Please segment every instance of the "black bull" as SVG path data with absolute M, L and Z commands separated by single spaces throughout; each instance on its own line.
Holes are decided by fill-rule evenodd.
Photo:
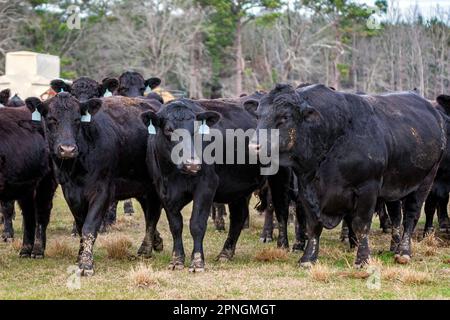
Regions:
M 77 224 L 77 230 L 81 237 L 78 263 L 81 275 L 89 275 L 93 273 L 93 246 L 103 218 L 112 201 L 136 197 L 142 206 L 146 222 L 146 234 L 138 253 L 147 256 L 151 255 L 152 246 L 157 246 L 161 240 L 155 228 L 160 214 L 160 202 L 153 188 L 145 166 L 147 130 L 140 120 L 140 113 L 151 107 L 140 99 L 113 97 L 101 99 L 91 99 L 85 102 L 80 102 L 68 93 L 60 93 L 55 97 L 43 102 L 36 98 L 26 99 L 27 106 L 32 110 L 37 109 L 43 116 L 42 124 L 46 131 L 52 160 L 54 164 L 56 177 L 62 188 L 65 198 Z M 87 115 L 93 117 L 88 121 Z
M 259 117 L 258 129 L 275 128 L 280 129 L 280 162 L 293 168 L 299 179 L 299 193 L 302 206 L 306 212 L 308 243 L 300 263 L 306 267 L 317 260 L 319 249 L 319 239 L 323 228 L 333 228 L 345 218 L 352 228 L 358 243 L 355 265 L 360 266 L 367 262 L 370 254 L 368 236 L 373 213 L 379 200 L 389 204 L 402 199 L 404 212 L 404 230 L 397 249 L 396 262 L 407 263 L 411 256 L 411 237 L 419 217 L 421 208 L 433 182 L 446 146 L 445 122 L 441 114 L 426 100 L 414 93 L 402 93 L 370 96 L 366 95 L 361 96 L 334 91 L 322 85 L 309 86 L 295 90 L 287 85 L 279 85 L 260 101 L 257 113 Z M 252 141 L 251 147 L 258 149 L 257 134 Z
M 260 167 L 256 164 L 209 164 L 199 161 L 199 155 L 194 153 L 181 163 L 175 164 L 171 158 L 171 153 L 177 142 L 171 141 L 174 130 L 183 129 L 192 137 L 200 133 L 194 132 L 194 121 L 204 121 L 207 125 L 220 131 L 225 138 L 225 129 L 241 129 L 245 131 L 256 127 L 256 122 L 253 116 L 248 113 L 237 103 L 230 102 L 224 107 L 218 107 L 215 102 L 195 101 L 183 99 L 167 104 L 157 113 L 149 111 L 142 114 L 143 121 L 147 126 L 151 125 L 155 127 L 155 134 L 150 135 L 147 151 L 147 164 L 167 215 L 174 242 L 172 260 L 169 267 L 173 269 L 180 269 L 184 267 L 185 255 L 182 238 L 183 220 L 180 210 L 193 200 L 193 206 L 190 222 L 190 230 L 194 243 L 189 270 L 193 272 L 203 271 L 205 264 L 203 241 L 210 209 L 213 202 L 227 203 L 230 210 L 230 226 L 228 236 L 218 259 L 227 261 L 233 257 L 237 241 L 248 215 L 248 196 L 256 189 L 262 186 L 266 178 L 260 175 Z M 288 247 L 287 233 L 288 197 L 290 170 L 286 168 L 280 168 L 279 173 L 269 178 L 275 210 L 280 224 L 279 246 Z M 224 143 L 224 158 L 227 151 L 236 152 L 236 149 L 232 149 Z M 243 151 L 249 154 L 246 146 Z

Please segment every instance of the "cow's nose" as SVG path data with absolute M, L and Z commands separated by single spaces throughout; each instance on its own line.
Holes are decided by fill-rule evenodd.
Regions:
M 200 160 L 195 158 L 190 158 L 192 159 L 187 159 L 185 163 L 184 164 L 184 170 L 190 173 L 192 173 L 194 174 L 199 172 L 201 168 L 201 164 Z
M 64 158 L 72 158 L 76 156 L 77 151 L 77 147 L 72 145 L 60 145 L 59 148 L 59 152 L 61 157 Z

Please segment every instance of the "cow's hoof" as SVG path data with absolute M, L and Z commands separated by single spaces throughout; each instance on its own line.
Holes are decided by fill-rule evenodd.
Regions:
M 354 264 L 354 268 L 357 269 L 362 269 L 366 267 L 369 263 L 370 258 L 366 258 L 368 259 L 363 259 L 361 260 L 357 259 Z
M 231 250 L 222 250 L 222 251 L 218 256 L 216 259 L 216 261 L 221 262 L 227 262 L 232 260 L 233 256 L 233 254 Z
M 94 275 L 94 273 L 95 273 L 93 268 L 87 268 L 85 269 L 81 267 L 79 267 L 76 273 L 77 276 L 81 276 L 90 277 Z
M 408 264 L 410 262 L 411 258 L 410 256 L 406 254 L 400 255 L 401 254 L 396 254 L 395 257 L 395 262 L 399 264 Z
M 34 252 L 31 254 L 31 258 L 36 259 L 44 259 L 44 253 L 40 252 Z
M 423 237 L 426 237 L 434 233 L 435 232 L 434 227 L 431 227 L 424 229 L 424 232 Z
M 260 238 L 260 242 L 265 243 L 269 243 L 273 241 L 273 237 L 271 236 L 261 236 Z
M 205 264 L 203 259 L 202 258 L 201 253 L 195 253 L 191 264 L 189 268 L 189 272 L 196 273 L 204 272 L 205 270 Z
M 293 252 L 297 252 L 304 251 L 304 250 L 306 246 L 306 241 L 300 240 L 302 241 L 297 241 L 293 244 L 292 251 Z
M 155 236 L 153 242 L 153 250 L 155 250 L 157 252 L 162 252 L 164 247 L 163 244 L 163 239 L 158 235 L 159 236 Z
M 31 256 L 32 248 L 28 247 L 22 247 L 22 248 L 19 253 L 20 258 L 30 258 Z
M 146 245 L 144 245 L 142 244 L 138 250 L 137 255 L 139 256 L 147 259 L 152 257 L 152 248 Z
M 180 261 L 172 261 L 170 264 L 169 262 L 168 269 L 173 271 L 182 270 L 184 269 L 184 263 Z
M 311 269 L 313 267 L 314 263 L 310 261 L 305 261 L 307 262 L 300 262 L 299 265 L 301 268 L 306 269 Z

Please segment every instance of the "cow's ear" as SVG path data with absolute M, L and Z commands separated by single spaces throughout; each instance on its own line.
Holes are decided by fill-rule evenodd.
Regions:
M 250 99 L 244 102 L 244 107 L 246 111 L 255 116 L 256 116 L 256 112 L 259 105 L 259 101 L 252 99 Z
M 443 107 L 447 115 L 450 115 L 450 96 L 448 95 L 446 95 L 442 94 L 444 95 L 439 95 L 436 99 L 436 100 L 439 104 L 439 105 Z
M 146 82 L 144 83 L 147 88 L 147 86 L 153 89 L 157 87 L 161 84 L 161 79 L 156 77 L 152 77 L 154 78 L 150 78 L 144 81 Z
M 106 78 L 102 80 L 102 84 L 99 85 L 99 91 L 100 97 L 103 97 L 107 91 L 112 94 L 116 91 L 119 86 L 119 82 L 118 79 L 114 78 Z
M 311 123 L 318 123 L 322 118 L 322 117 L 319 111 L 305 102 L 303 102 L 300 107 L 301 112 L 303 120 L 306 122 Z
M 150 125 L 150 121 L 155 127 L 161 127 L 161 126 L 163 122 L 156 112 L 150 110 L 142 113 L 141 114 L 141 119 L 145 125 L 146 126 L 148 127 Z
M 87 115 L 87 112 L 92 116 L 96 114 L 100 109 L 102 105 L 102 100 L 98 98 L 92 98 L 85 102 L 80 103 L 80 109 L 81 115 Z M 90 121 L 85 121 L 88 122 Z
M 72 88 L 71 89 L 71 85 L 68 84 L 62 80 L 58 79 L 57 79 L 50 81 L 50 85 L 53 91 L 54 91 L 57 93 L 63 92 L 67 92 L 70 93 Z
M 37 110 L 42 116 L 46 116 L 48 112 L 48 107 L 46 103 L 42 102 L 39 98 L 35 97 L 30 97 L 25 100 L 25 104 L 28 109 L 29 109 L 31 113 L 35 112 Z
M 205 121 L 208 126 L 212 126 L 218 122 L 221 118 L 221 116 L 219 113 L 212 111 L 204 111 L 206 112 L 198 113 L 196 116 L 196 120 L 199 121 Z
M 10 98 L 10 89 L 5 89 L 0 92 L 0 104 L 6 105 L 8 102 Z

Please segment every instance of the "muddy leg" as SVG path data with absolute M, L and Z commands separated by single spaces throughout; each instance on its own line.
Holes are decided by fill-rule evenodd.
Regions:
M 4 226 L 3 233 L 2 231 L 1 239 L 6 242 L 12 242 L 14 237 L 13 219 L 14 213 L 14 201 L 9 201 L 11 202 L 1 202 L 1 208 L 3 215 L 2 215 Z

